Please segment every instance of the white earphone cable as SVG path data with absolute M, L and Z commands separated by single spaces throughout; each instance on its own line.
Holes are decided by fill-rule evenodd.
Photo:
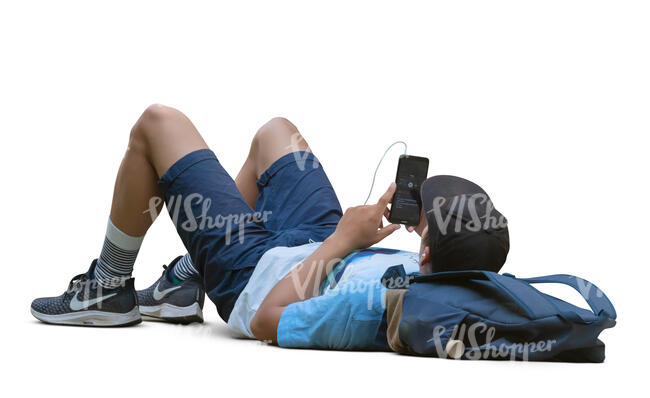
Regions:
M 370 197 L 373 190 L 377 173 L 382 162 L 384 158 L 390 149 L 397 144 L 403 144 L 404 146 L 404 153 L 406 156 L 407 152 L 407 144 L 403 141 L 397 141 L 393 143 L 386 149 L 386 150 L 382 156 L 374 172 L 370 190 L 366 199 L 363 204 L 366 205 Z

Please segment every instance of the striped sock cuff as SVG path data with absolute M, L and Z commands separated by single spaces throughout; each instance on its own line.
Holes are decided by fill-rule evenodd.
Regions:
M 132 273 L 134 264 L 142 242 L 145 237 L 136 237 L 130 236 L 119 230 L 109 218 L 104 244 L 95 269 L 95 277 L 98 283 L 105 288 L 114 288 L 122 284 L 124 280 L 130 277 Z
M 189 253 L 188 253 L 180 259 L 174 266 L 172 270 L 173 276 L 176 279 L 180 281 L 188 279 L 193 276 L 198 276 L 199 274 L 190 257 Z

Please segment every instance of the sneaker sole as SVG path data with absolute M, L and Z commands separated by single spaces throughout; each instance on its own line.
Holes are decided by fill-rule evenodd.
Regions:
M 131 326 L 143 322 L 141 317 L 137 306 L 127 313 L 116 313 L 93 310 L 73 312 L 64 314 L 53 315 L 40 313 L 31 308 L 31 312 L 34 317 L 41 321 L 50 324 L 84 326 L 105 327 L 126 326 Z
M 164 303 L 154 306 L 139 306 L 140 313 L 145 317 L 156 318 L 153 320 L 162 320 L 168 322 L 186 324 L 194 322 L 203 323 L 203 317 L 202 310 L 198 302 L 196 302 L 191 305 L 185 307 L 175 306 L 168 303 Z M 151 320 L 146 318 L 145 318 L 145 320 Z

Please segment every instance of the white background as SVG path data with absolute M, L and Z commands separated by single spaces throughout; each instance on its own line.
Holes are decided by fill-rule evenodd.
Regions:
M 611 394 L 640 386 L 647 375 L 648 206 L 647 159 L 650 102 L 649 11 L 646 1 L 561 1 L 351 2 L 195 2 L 39 2 L 0 2 L 1 261 L 2 337 L 2 387 L 24 395 L 31 392 L 71 396 L 110 396 L 140 393 L 228 396 L 245 394 L 337 396 L 479 394 L 546 396 L 573 392 Z M 191 118 L 231 175 L 237 174 L 255 130 L 272 116 L 286 116 L 298 126 L 323 164 L 345 208 L 364 201 L 376 163 L 386 147 L 397 139 L 408 141 L 410 154 L 430 157 L 429 174 L 456 174 L 480 183 L 509 220 L 512 247 L 504 270 L 522 277 L 566 272 L 590 279 L 607 293 L 619 312 L 619 325 L 601 335 L 607 346 L 607 361 L 600 365 L 476 362 L 404 357 L 396 354 L 288 350 L 230 338 L 210 301 L 206 303 L 206 324 L 186 327 L 147 323 L 123 330 L 47 326 L 30 317 L 28 304 L 37 296 L 61 294 L 72 276 L 85 271 L 101 249 L 115 176 L 133 123 L 151 102 L 177 106 Z M 146 287 L 160 275 L 161 265 L 184 251 L 166 215 L 151 228 L 135 266 L 136 287 Z M 374 198 L 393 180 L 399 149 L 395 148 L 381 169 Z M 417 251 L 418 238 L 401 230 L 381 245 Z

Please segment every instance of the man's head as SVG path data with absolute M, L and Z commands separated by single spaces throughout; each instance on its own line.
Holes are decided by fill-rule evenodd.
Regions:
M 484 270 L 498 272 L 506 260 L 509 249 L 509 239 L 507 221 L 504 216 L 495 209 L 490 198 L 484 190 L 476 184 L 459 177 L 442 175 L 428 178 L 422 185 L 421 194 L 423 208 L 420 223 L 414 230 L 421 236 L 420 253 L 420 272 L 425 273 L 459 270 Z

